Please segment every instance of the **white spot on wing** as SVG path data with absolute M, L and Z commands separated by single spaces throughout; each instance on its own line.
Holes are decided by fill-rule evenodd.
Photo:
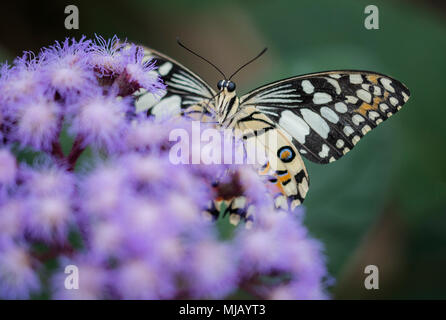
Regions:
M 395 92 L 394 88 L 391 85 L 392 81 L 390 79 L 386 78 L 381 78 L 380 81 L 381 83 L 387 91 L 389 91 L 393 93 Z
M 372 96 L 371 95 L 369 92 L 363 89 L 358 89 L 356 93 L 359 98 L 364 101 L 368 103 L 371 103 Z
M 370 130 L 371 132 L 371 127 L 369 125 L 365 125 L 362 129 L 362 134 L 364 135 L 368 133 Z
M 380 96 L 381 94 L 381 88 L 377 86 L 374 86 L 374 93 L 372 93 L 376 96 Z
M 159 97 L 158 97 L 144 89 L 140 89 L 136 94 L 141 94 L 135 101 L 135 108 L 137 113 L 148 110 L 149 109 L 154 106 L 158 101 L 159 103 Z M 164 95 L 165 93 L 161 94 Z
M 360 74 L 351 74 L 349 77 L 350 82 L 353 84 L 359 84 L 363 82 L 362 78 Z
M 337 94 L 340 94 L 341 92 L 341 88 L 337 80 L 329 78 L 325 78 L 327 81 L 328 82 L 335 88 Z
M 403 98 L 405 103 L 406 102 L 407 102 L 409 98 L 409 96 L 404 92 L 402 92 Z
M 170 72 L 173 66 L 171 62 L 165 62 L 164 64 L 159 67 L 158 71 L 161 76 L 165 76 L 166 75 Z
M 364 90 L 369 91 L 370 91 L 370 85 L 368 84 L 362 84 L 361 86 Z
M 309 80 L 303 80 L 301 84 L 304 92 L 308 94 L 310 94 L 314 92 L 314 87 Z
M 356 104 L 358 100 L 358 98 L 354 96 L 346 96 L 346 102 L 353 104 Z
M 373 120 L 374 120 L 379 117 L 379 113 L 378 113 L 374 111 L 370 111 L 369 114 L 368 113 L 370 119 Z
M 357 126 L 359 126 L 359 124 L 365 120 L 361 115 L 355 114 L 352 118 L 352 122 Z
M 335 110 L 340 113 L 344 113 L 347 112 L 348 108 L 347 107 L 345 104 L 346 103 L 341 102 L 337 102 L 335 105 Z
M 326 139 L 330 130 L 329 126 L 328 125 L 324 119 L 319 115 L 311 110 L 307 109 L 302 109 L 301 112 L 305 120 L 313 130 L 315 130 L 322 138 Z
M 398 100 L 394 97 L 390 97 L 389 102 L 390 100 L 390 103 L 394 106 L 398 105 Z
M 323 144 L 322 146 L 322 150 L 318 153 L 319 157 L 324 158 L 326 158 L 328 155 L 330 149 L 329 148 L 326 144 Z
M 310 129 L 307 123 L 301 118 L 291 111 L 285 109 L 281 114 L 279 121 L 279 125 L 286 131 L 294 137 L 299 143 L 304 144 L 305 142 L 305 137 L 310 133 Z
M 181 110 L 181 100 L 180 96 L 176 95 L 174 95 L 169 97 L 162 100 L 158 104 L 153 107 L 152 112 L 155 116 L 155 117 L 168 118 L 179 114 Z
M 342 148 L 344 145 L 344 141 L 342 139 L 338 139 L 336 143 L 336 147 L 338 148 Z
M 313 102 L 316 104 L 324 104 L 329 102 L 333 100 L 332 99 L 331 95 L 328 94 L 323 92 L 316 92 L 313 97 Z
M 355 131 L 351 128 L 353 127 L 347 126 L 346 125 L 343 129 L 343 131 L 346 136 L 349 136 Z
M 339 121 L 339 117 L 338 116 L 334 111 L 327 107 L 322 107 L 320 110 L 322 116 L 329 121 L 333 123 L 337 123 Z

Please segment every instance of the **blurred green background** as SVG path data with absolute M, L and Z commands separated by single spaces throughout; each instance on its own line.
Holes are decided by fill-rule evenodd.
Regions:
M 229 73 L 266 46 L 270 49 L 266 55 L 236 76 L 240 95 L 258 85 L 294 75 L 333 69 L 361 69 L 377 71 L 392 76 L 406 84 L 412 92 L 411 99 L 400 112 L 364 138 L 355 149 L 341 160 L 324 166 L 306 162 L 311 180 L 311 187 L 305 205 L 307 209 L 306 223 L 312 234 L 325 243 L 329 271 L 337 280 L 331 291 L 334 298 L 402 299 L 407 298 L 433 299 L 446 298 L 446 214 L 446 3 L 442 1 L 298 0 L 252 1 L 179 1 L 58 1 L 2 3 L 0 26 L 0 61 L 10 60 L 25 50 L 35 50 L 69 36 L 79 37 L 84 34 L 92 38 L 95 33 L 108 37 L 114 35 L 155 48 L 184 63 L 212 84 L 219 80 L 218 74 L 209 66 L 198 60 L 176 45 L 175 38 L 179 34 L 183 41 Z M 378 265 L 380 272 L 380 290 L 364 290 L 364 267 L 369 264 Z M 364 29 L 364 7 L 374 3 L 379 9 L 379 30 Z M 71 4 L 77 5 L 80 13 L 80 30 L 66 30 L 64 8 Z

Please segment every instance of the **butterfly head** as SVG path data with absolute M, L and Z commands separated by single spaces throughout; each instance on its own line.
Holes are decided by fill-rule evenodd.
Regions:
M 236 88 L 236 87 L 235 83 L 229 80 L 220 80 L 217 84 L 218 91 L 219 90 L 225 90 L 228 92 L 234 92 Z

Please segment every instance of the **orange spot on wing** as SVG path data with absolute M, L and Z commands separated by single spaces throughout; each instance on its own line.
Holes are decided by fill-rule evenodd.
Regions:
M 283 186 L 281 182 L 281 181 L 278 180 L 276 184 L 275 184 L 280 191 L 281 193 L 285 195 L 285 190 L 284 192 Z
M 291 175 L 292 174 L 288 173 L 287 174 L 280 176 L 276 174 L 275 175 L 277 179 L 277 181 L 274 185 L 279 191 L 281 194 L 286 195 L 286 193 L 283 187 L 283 182 L 287 181 L 287 180 L 291 179 Z
M 290 151 L 286 150 L 283 152 L 282 151 L 281 158 L 282 160 L 286 159 L 291 155 Z
M 382 99 L 378 97 L 375 97 L 373 100 L 373 105 L 363 102 L 361 105 L 356 111 L 357 112 L 364 116 L 366 116 L 367 112 L 370 110 L 377 110 L 378 108 L 379 103 L 383 100 Z
M 368 75 L 367 78 L 369 81 L 375 84 L 378 84 L 378 76 L 376 75 Z
M 286 181 L 290 179 L 291 179 L 291 177 L 290 173 L 285 174 L 287 175 L 279 176 L 278 179 L 282 182 Z

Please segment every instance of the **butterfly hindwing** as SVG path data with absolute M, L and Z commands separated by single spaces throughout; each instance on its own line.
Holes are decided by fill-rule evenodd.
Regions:
M 197 75 L 176 61 L 152 49 L 144 48 L 144 59 L 148 60 L 153 58 L 156 68 L 155 72 L 160 76 L 166 86 L 166 91 L 161 99 L 157 99 L 150 93 L 145 92 L 136 94 L 137 98 L 136 105 L 138 110 L 147 110 L 147 114 L 161 117 L 175 115 L 180 115 L 194 119 L 198 119 L 205 121 L 210 118 L 209 110 L 213 108 L 213 102 L 212 98 L 215 94 L 213 89 Z
M 241 108 L 254 107 L 274 121 L 278 126 L 289 134 L 293 143 L 301 154 L 313 162 L 326 163 L 337 160 L 353 148 L 356 144 L 365 134 L 398 111 L 408 99 L 410 94 L 408 89 L 400 82 L 385 75 L 366 71 L 330 71 L 294 77 L 273 83 L 257 89 L 241 97 Z
M 309 185 L 308 173 L 298 151 L 291 141 L 290 136 L 279 127 L 273 121 L 253 107 L 245 107 L 244 112 L 245 116 L 239 119 L 235 128 L 241 132 L 244 137 L 244 142 L 248 149 L 247 152 L 252 154 L 254 149 L 249 149 L 249 146 L 254 146 L 256 153 L 260 147 L 266 158 L 257 160 L 263 161 L 259 173 L 268 177 L 269 182 L 268 187 L 274 196 L 276 207 L 286 209 L 289 207 L 294 208 L 302 203 L 308 191 Z

